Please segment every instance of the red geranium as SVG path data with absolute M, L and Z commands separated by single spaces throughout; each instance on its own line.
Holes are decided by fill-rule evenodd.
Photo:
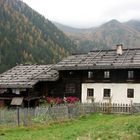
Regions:
M 71 96 L 67 97 L 66 96 L 66 101 L 69 103 L 74 103 L 79 101 L 79 98 Z
M 48 97 L 46 99 L 48 103 L 53 105 L 54 104 L 60 104 L 65 102 L 66 103 L 74 103 L 79 102 L 79 98 L 71 96 L 67 97 L 64 97 L 64 99 L 57 97 L 58 98 Z

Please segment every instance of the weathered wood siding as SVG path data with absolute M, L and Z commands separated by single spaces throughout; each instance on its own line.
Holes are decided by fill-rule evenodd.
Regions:
M 54 83 L 50 83 L 49 88 L 49 96 L 58 97 L 62 97 L 75 96 L 79 98 L 81 98 L 81 87 L 82 79 L 81 79 L 82 77 L 81 72 L 77 71 L 63 71 L 65 72 L 60 72 L 59 80 Z
M 51 95 L 57 97 L 71 96 L 75 96 L 81 98 L 81 87 L 82 83 L 140 83 L 140 70 L 138 69 L 117 69 L 111 70 L 107 69 L 109 70 L 89 70 L 93 72 L 93 76 L 92 78 L 88 78 L 88 70 L 76 70 L 60 71 L 60 79 L 56 82 L 51 84 L 49 91 L 49 95 Z M 67 92 L 67 86 L 71 86 L 73 83 L 75 86 L 75 92 Z M 128 71 L 133 71 L 134 73 L 134 78 L 129 79 L 128 76 Z M 109 71 L 110 73 L 110 78 L 104 78 L 104 71 Z

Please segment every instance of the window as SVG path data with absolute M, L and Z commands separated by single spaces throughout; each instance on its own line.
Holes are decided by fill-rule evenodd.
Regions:
M 71 71 L 70 70 L 69 75 L 72 75 L 74 73 Z
M 104 89 L 103 97 L 105 98 L 109 98 L 111 93 L 111 90 L 109 89 Z
M 127 97 L 130 98 L 134 98 L 134 89 L 127 89 Z
M 90 78 L 88 79 L 93 78 L 93 72 L 92 71 L 88 71 L 88 78 Z
M 110 78 L 110 71 L 104 71 L 104 77 L 105 79 Z
M 88 88 L 87 91 L 87 98 L 95 96 L 94 95 L 94 89 L 90 88 Z
M 128 71 L 128 79 L 133 79 L 134 77 L 134 71 Z
M 75 93 L 76 88 L 75 90 L 75 84 L 71 84 L 73 83 L 69 84 L 66 84 L 66 93 Z

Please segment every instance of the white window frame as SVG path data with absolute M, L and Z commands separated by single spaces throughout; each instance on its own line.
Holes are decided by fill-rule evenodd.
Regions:
M 134 77 L 134 71 L 133 70 L 129 70 L 128 73 L 128 79 L 133 79 Z
M 104 77 L 105 79 L 109 79 L 110 77 L 110 71 L 104 71 Z

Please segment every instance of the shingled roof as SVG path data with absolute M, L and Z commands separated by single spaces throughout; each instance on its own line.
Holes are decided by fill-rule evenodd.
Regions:
M 92 51 L 86 54 L 77 54 L 70 56 L 62 61 L 55 65 L 55 69 L 58 70 L 81 70 L 98 69 L 115 69 L 132 68 L 140 68 L 140 48 L 134 48 L 132 49 L 124 49 L 122 55 L 117 54 L 115 49 L 109 50 L 98 50 Z
M 59 76 L 57 71 L 52 69 L 53 65 L 18 65 L 20 66 L 15 66 L 15 67 L 9 70 L 2 74 L 0 74 L 0 88 L 30 88 L 38 82 L 41 81 L 53 81 L 57 80 Z

